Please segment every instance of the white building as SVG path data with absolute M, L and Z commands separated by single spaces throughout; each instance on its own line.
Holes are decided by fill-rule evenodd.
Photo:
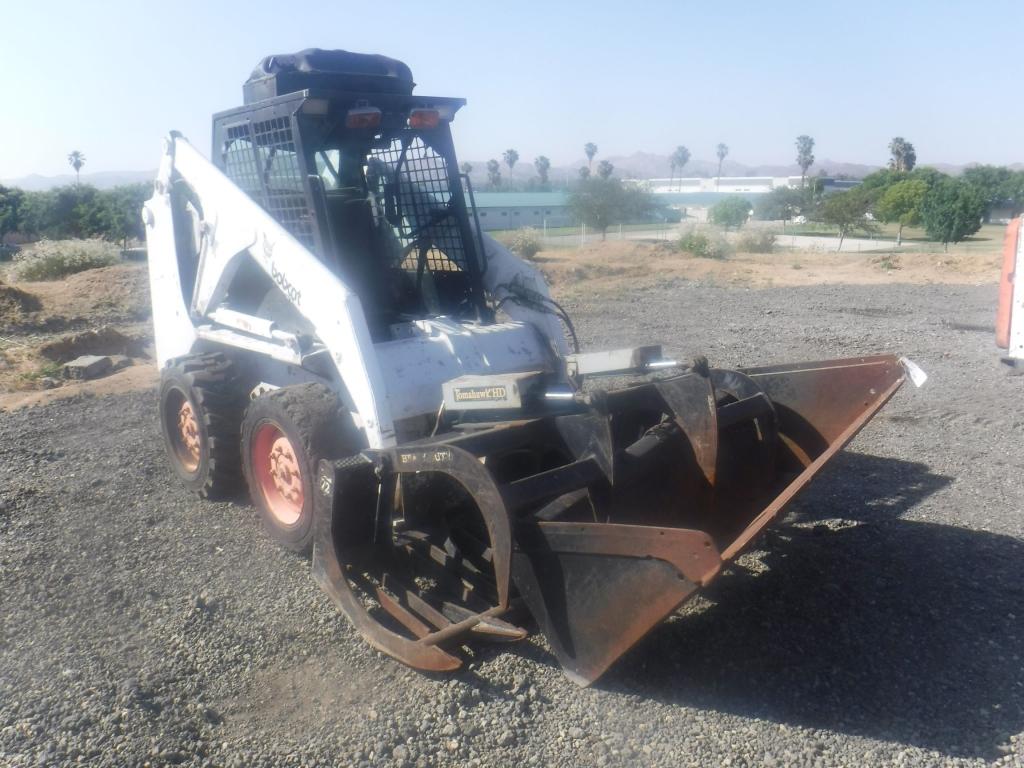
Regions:
M 666 178 L 650 179 L 643 182 L 653 194 L 700 194 L 715 193 L 724 195 L 745 194 L 765 194 L 779 188 L 799 188 L 801 184 L 801 176 L 774 177 L 768 176 L 750 177 L 690 178 Z M 823 182 L 826 191 L 837 191 L 858 185 L 861 182 L 854 180 L 839 180 L 827 177 L 806 177 Z

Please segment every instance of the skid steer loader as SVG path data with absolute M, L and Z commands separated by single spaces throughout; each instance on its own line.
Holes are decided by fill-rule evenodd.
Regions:
M 570 318 L 551 296 L 539 272 L 482 232 L 475 215 L 469 179 L 459 174 L 449 127 L 464 100 L 414 95 L 410 68 L 386 57 L 314 49 L 263 59 L 244 86 L 244 106 L 214 115 L 212 163 L 176 133 L 167 138 L 153 197 L 144 205 L 164 438 L 171 462 L 186 484 L 205 497 L 228 494 L 242 477 L 271 535 L 290 548 L 312 552 L 313 577 L 372 646 L 419 670 L 456 670 L 472 640 L 520 640 L 531 617 L 571 680 L 587 685 L 733 560 L 902 386 L 906 370 L 897 356 L 879 356 L 731 370 L 665 358 L 659 346 L 580 352 Z

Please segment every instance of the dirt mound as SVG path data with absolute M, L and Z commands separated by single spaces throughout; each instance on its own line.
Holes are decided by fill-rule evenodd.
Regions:
M 6 326 L 23 322 L 26 316 L 42 309 L 42 304 L 38 297 L 32 294 L 15 287 L 0 283 L 0 326 Z
M 83 355 L 122 355 L 130 357 L 146 357 L 145 349 L 148 339 L 143 336 L 129 335 L 109 326 L 105 326 L 95 330 L 91 330 L 63 337 L 45 344 L 38 348 L 39 354 L 51 361 L 63 363 Z
M 77 391 L 85 385 L 64 380 L 61 375 L 63 364 L 82 355 L 106 355 L 147 359 L 146 348 L 151 338 L 149 323 L 150 303 L 146 265 L 125 263 L 74 274 L 60 280 L 0 282 L 0 396 L 0 402 L 8 395 L 30 392 L 41 401 Z M 104 392 L 109 380 L 149 382 L 144 375 L 118 373 L 89 384 L 89 392 Z
M 114 266 L 95 269 L 73 274 L 60 281 L 21 283 L 20 286 L 28 289 L 42 301 L 44 313 L 48 315 L 107 322 L 144 320 L 150 316 L 150 298 L 145 264 L 120 264 Z

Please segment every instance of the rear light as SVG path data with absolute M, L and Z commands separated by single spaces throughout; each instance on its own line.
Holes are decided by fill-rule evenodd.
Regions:
M 367 106 L 356 106 L 349 110 L 346 115 L 345 124 L 346 128 L 353 129 L 360 129 L 375 128 L 380 126 L 382 115 L 381 110 L 375 107 Z
M 414 109 L 410 112 L 409 119 L 409 125 L 411 128 L 424 129 L 432 129 L 438 127 L 440 120 L 440 115 L 437 109 Z

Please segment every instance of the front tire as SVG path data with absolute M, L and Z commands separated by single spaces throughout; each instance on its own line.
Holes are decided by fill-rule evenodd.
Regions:
M 272 538 L 289 549 L 305 553 L 311 550 L 314 532 L 313 487 L 317 464 L 322 459 L 333 459 L 346 455 L 344 433 L 349 431 L 336 395 L 325 386 L 314 382 L 282 388 L 256 398 L 248 407 L 242 425 L 241 454 L 243 471 L 253 503 L 258 509 L 266 529 Z

